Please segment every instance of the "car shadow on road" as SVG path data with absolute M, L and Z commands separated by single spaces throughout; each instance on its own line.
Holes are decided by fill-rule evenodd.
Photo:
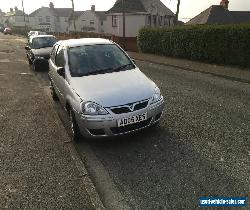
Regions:
M 89 144 L 96 155 L 117 184 L 120 190 L 130 204 L 135 200 L 133 208 L 136 209 L 197 209 L 200 196 L 247 196 L 247 186 L 232 177 L 216 163 L 210 161 L 196 150 L 195 146 L 182 141 L 175 134 L 170 132 L 162 123 L 157 127 L 150 128 L 132 135 L 128 135 L 112 139 L 89 141 Z

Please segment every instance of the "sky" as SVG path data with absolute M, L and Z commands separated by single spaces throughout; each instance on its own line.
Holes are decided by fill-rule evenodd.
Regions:
M 221 0 L 181 0 L 180 13 L 179 18 L 185 22 L 189 19 L 195 16 L 212 5 L 218 5 Z M 106 11 L 112 7 L 116 0 L 74 0 L 75 4 L 75 10 L 82 11 L 90 9 L 91 5 L 96 5 L 96 10 Z M 51 1 L 54 3 L 55 7 L 61 8 L 62 7 L 71 7 L 71 0 L 23 0 L 24 2 L 25 12 L 29 14 L 38 8 L 42 6 L 48 6 Z M 229 6 L 229 10 L 236 11 L 250 11 L 250 0 L 230 0 Z M 5 12 L 8 11 L 12 6 L 13 8 L 16 6 L 20 9 L 22 9 L 22 0 L 0 0 L 0 9 Z M 177 0 L 160 0 L 175 13 L 176 11 Z

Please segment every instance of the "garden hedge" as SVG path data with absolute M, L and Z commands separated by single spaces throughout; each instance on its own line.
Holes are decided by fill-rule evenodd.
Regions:
M 166 28 L 158 28 L 144 27 L 139 31 L 138 40 L 138 46 L 141 51 L 145 53 L 151 53 L 161 55 L 202 61 L 212 63 L 231 65 L 237 65 L 245 67 L 250 67 L 250 25 L 197 25 L 195 26 L 185 26 Z

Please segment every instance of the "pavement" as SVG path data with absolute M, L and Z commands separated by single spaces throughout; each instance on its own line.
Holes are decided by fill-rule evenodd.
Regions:
M 59 103 L 52 102 L 49 92 L 49 83 L 46 71 L 34 72 L 29 68 L 23 50 L 25 40 L 12 36 L 0 37 L 0 162 L 0 209 L 104 209 L 167 209 L 199 209 L 198 202 L 200 196 L 249 196 L 250 182 L 249 178 L 250 136 L 250 90 L 247 70 L 230 67 L 217 66 L 179 59 L 165 58 L 158 56 L 134 53 L 130 53 L 144 74 L 151 78 L 160 88 L 165 99 L 166 103 L 162 120 L 158 126 L 135 134 L 119 137 L 114 139 L 81 141 L 75 144 L 70 143 L 67 132 L 68 117 Z M 213 72 L 215 68 L 221 71 Z
M 25 57 L 24 48 L 25 40 L 14 36 L 4 36 L 0 34 L 0 143 L 0 209 L 84 209 L 88 210 L 95 209 L 104 209 L 103 205 L 91 181 L 85 168 L 71 142 L 66 131 L 53 107 L 53 102 L 45 90 L 29 67 Z
M 171 67 L 175 67 L 179 69 L 184 70 L 196 72 L 205 73 L 230 79 L 233 80 L 240 81 L 248 83 L 250 83 L 250 69 L 228 66 L 204 63 L 189 60 L 170 57 L 161 56 L 157 55 L 141 53 L 133 52 L 128 52 L 129 55 L 133 58 L 137 60 L 145 61 L 149 62 L 163 65 Z

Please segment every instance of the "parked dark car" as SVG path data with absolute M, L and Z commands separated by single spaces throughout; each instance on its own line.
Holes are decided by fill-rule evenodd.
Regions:
M 0 26 L 0 32 L 3 33 L 4 33 L 4 27 L 2 26 Z
M 0 24 L 0 32 L 3 33 L 4 33 L 5 26 L 4 28 L 4 26 L 1 22 Z
M 48 59 L 49 61 L 51 51 L 53 46 L 57 41 L 56 37 L 55 37 L 51 35 L 39 35 L 37 36 L 32 36 L 29 38 L 27 46 L 25 47 L 28 60 L 30 65 L 32 65 L 32 66 L 34 70 L 38 70 L 44 68 L 48 68 Z
M 5 35 L 10 34 L 11 36 L 12 32 L 11 28 L 8 28 L 8 27 L 4 29 L 4 33 Z

